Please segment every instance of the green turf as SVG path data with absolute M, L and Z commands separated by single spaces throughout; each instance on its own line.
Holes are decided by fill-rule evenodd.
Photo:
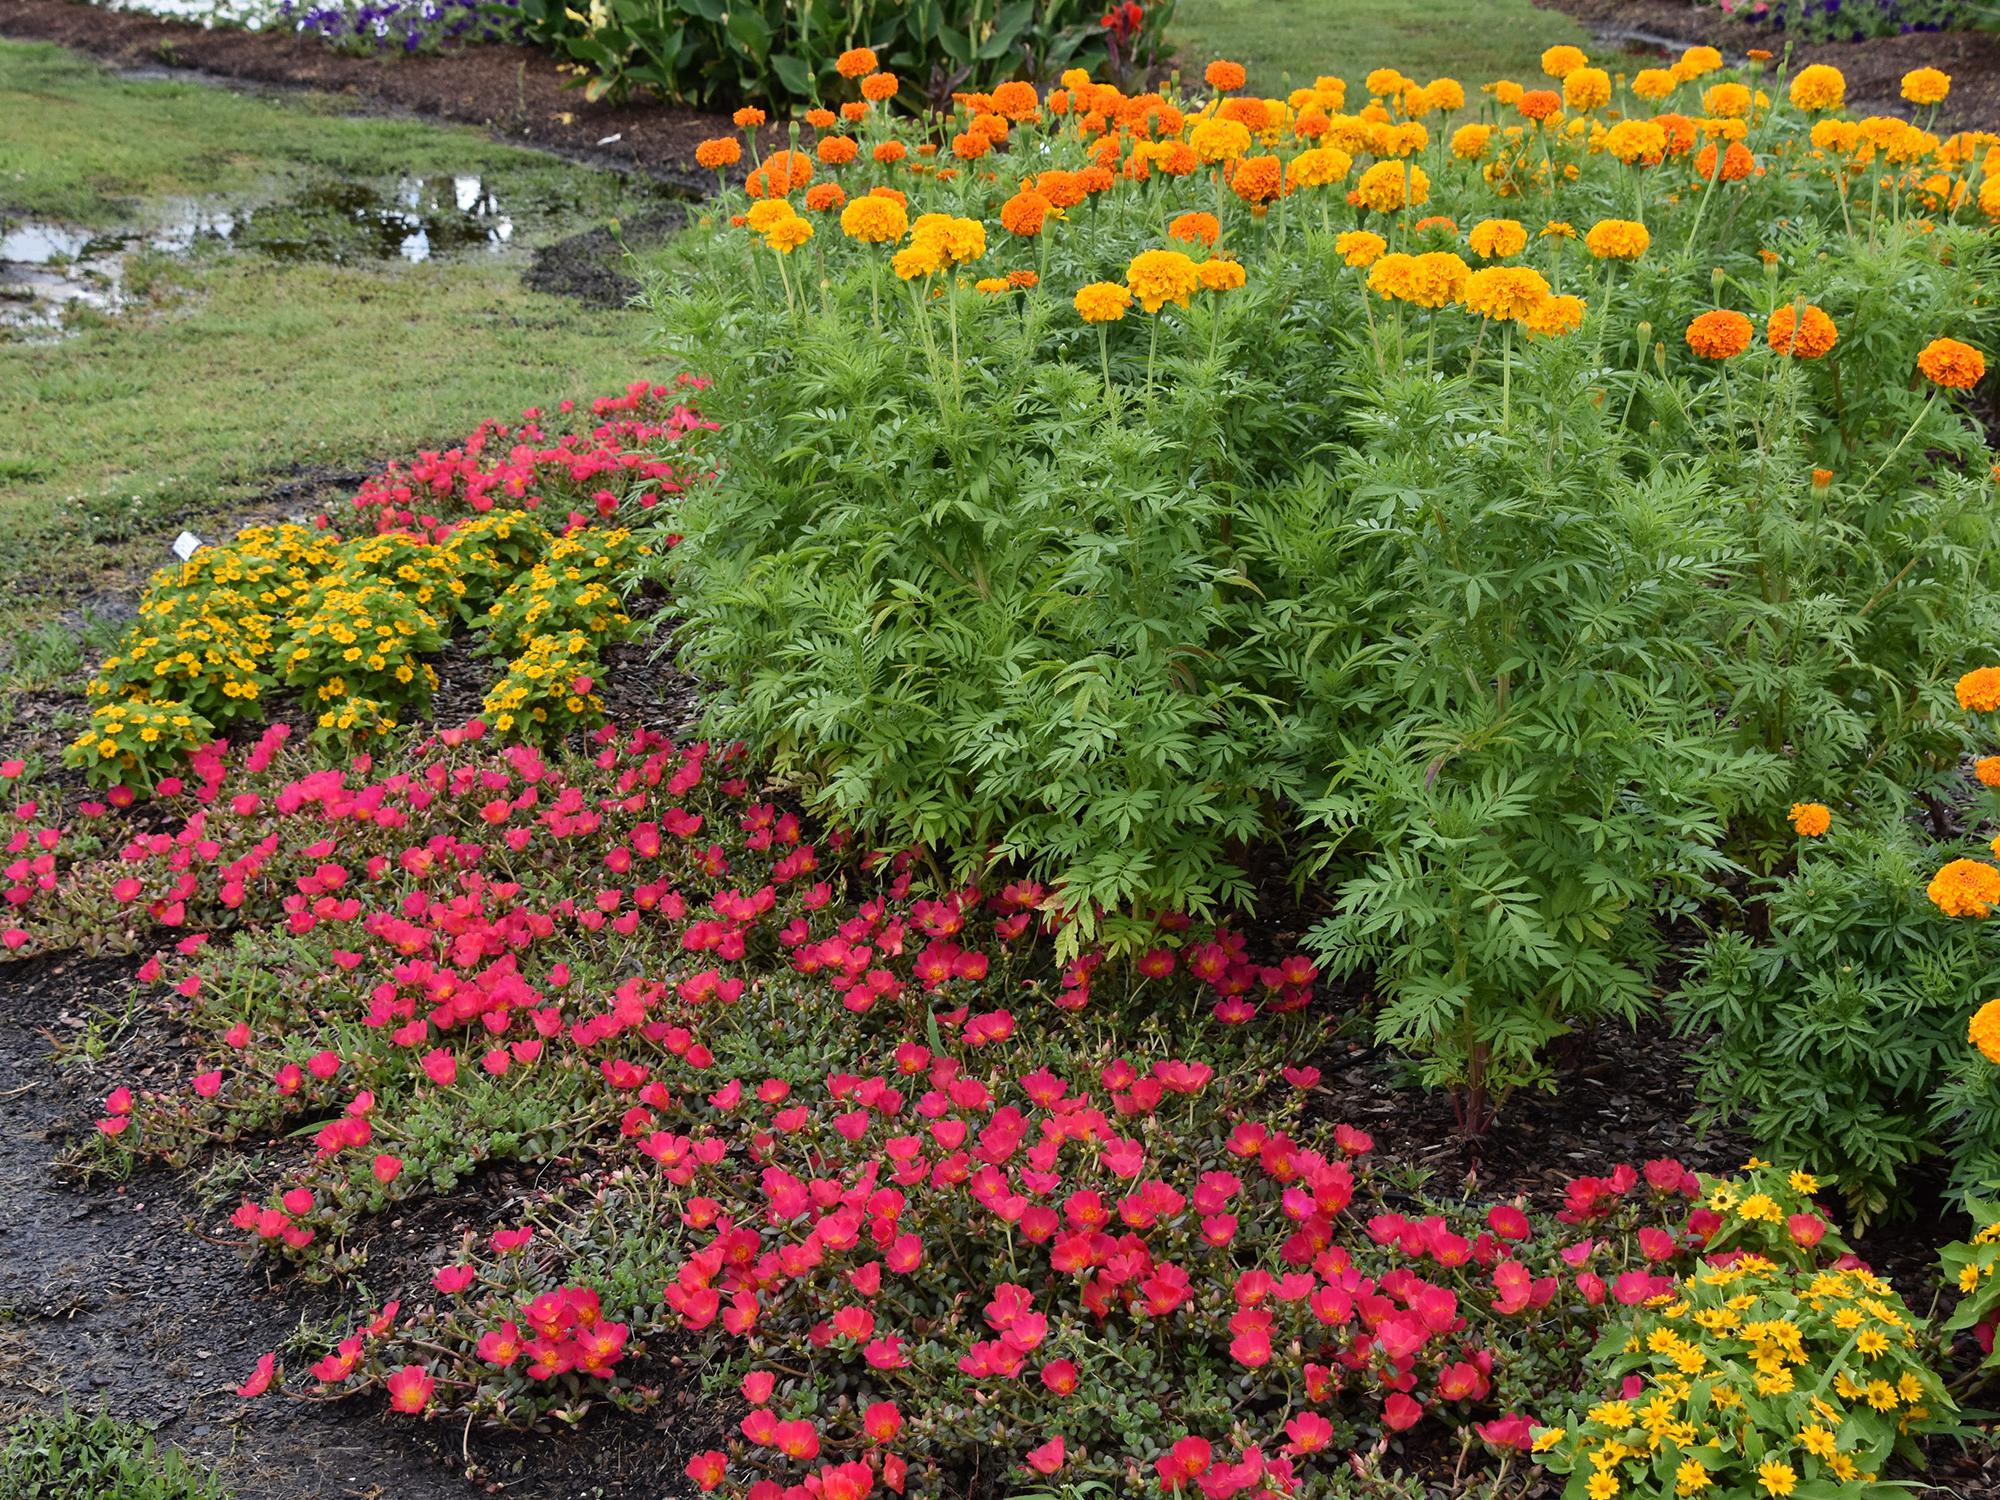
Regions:
M 323 103 L 243 97 L 209 87 L 121 80 L 52 47 L 0 43 L 0 218 L 49 218 L 92 227 L 154 222 L 178 199 L 266 202 L 319 182 L 473 172 L 523 210 L 514 247 L 415 265 L 393 260 L 334 265 L 214 249 L 183 258 L 145 251 L 128 258 L 125 285 L 136 306 L 115 316 L 88 315 L 60 342 L 38 344 L 0 334 L 0 625 L 15 627 L 165 558 L 174 530 L 197 520 L 212 526 L 300 465 L 363 466 L 460 437 L 486 416 L 515 417 L 524 406 L 613 391 L 659 367 L 647 363 L 648 320 L 525 291 L 526 245 L 658 202 L 610 175 L 494 144 L 470 131 L 334 116 Z
M 1247 66 L 1252 91 L 1276 96 L 1325 72 L 1358 84 L 1370 69 L 1396 67 L 1423 83 L 1440 76 L 1457 77 L 1468 89 L 1503 76 L 1524 79 L 1535 73 L 1541 50 L 1558 42 L 1588 43 L 1584 32 L 1571 19 L 1523 0 L 1178 0 L 1167 38 L 1189 70 L 1196 72 L 1214 57 L 1227 57 Z

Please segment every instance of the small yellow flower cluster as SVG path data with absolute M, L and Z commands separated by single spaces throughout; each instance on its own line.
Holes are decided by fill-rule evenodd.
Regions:
M 1626 1397 L 1587 1406 L 1573 1425 L 1539 1431 L 1535 1447 L 1551 1470 L 1584 1475 L 1583 1492 L 1594 1500 L 1618 1497 L 1789 1496 L 1796 1490 L 1872 1484 L 1901 1439 L 1950 1427 L 1954 1404 L 1921 1356 L 1920 1323 L 1888 1282 L 1864 1270 L 1785 1266 L 1751 1253 L 1723 1260 L 1714 1260 L 1635 1311 L 1629 1327 L 1609 1333 L 1595 1356 L 1603 1381 L 1623 1384 Z
M 66 750 L 65 761 L 83 771 L 93 783 L 108 786 L 122 783 L 148 786 L 157 779 L 159 767 L 196 749 L 214 736 L 213 725 L 182 703 L 169 700 L 132 697 L 101 704 L 92 711 L 90 726 Z
M 486 695 L 483 709 L 492 728 L 505 736 L 547 742 L 576 730 L 594 728 L 603 721 L 604 703 L 596 688 L 601 672 L 598 641 L 580 631 L 538 635 Z

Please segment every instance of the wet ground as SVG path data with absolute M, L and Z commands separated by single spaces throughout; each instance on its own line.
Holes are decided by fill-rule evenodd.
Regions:
M 152 204 L 131 226 L 108 231 L 6 215 L 0 198 L 0 328 L 45 337 L 56 335 L 78 307 L 116 315 L 128 307 L 127 262 L 137 252 L 177 257 L 249 253 L 280 261 L 348 265 L 504 253 L 601 208 L 604 193 L 581 184 L 569 191 L 544 185 L 529 193 L 475 173 L 446 176 L 315 180 L 262 199 Z M 639 213 L 623 237 L 599 229 L 539 247 L 528 280 L 534 290 L 578 296 L 596 306 L 623 306 L 637 287 L 619 268 L 627 246 L 655 242 L 683 222 L 679 190 L 639 181 L 622 195 Z
M 0 965 L 0 1425 L 25 1408 L 53 1406 L 64 1397 L 143 1423 L 232 1486 L 239 1500 L 461 1500 L 484 1492 L 541 1500 L 657 1500 L 687 1487 L 679 1472 L 700 1429 L 672 1402 L 650 1417 L 595 1420 L 580 1434 L 536 1437 L 479 1431 L 458 1423 L 390 1421 L 375 1398 L 325 1405 L 273 1396 L 243 1402 L 233 1392 L 258 1359 L 302 1325 L 335 1316 L 338 1298 L 322 1290 L 274 1283 L 209 1234 L 221 1220 L 178 1182 L 153 1173 L 123 1184 L 77 1185 L 58 1174 L 58 1159 L 84 1126 L 110 1078 L 177 1066 L 172 1039 L 157 1016 L 117 1040 L 114 1056 L 94 1063 L 75 1050 L 93 1014 L 125 1011 L 135 961 L 58 958 Z M 496 1173 L 386 1225 L 370 1245 L 369 1288 L 379 1297 L 425 1295 L 426 1269 L 465 1228 L 495 1224 L 525 1186 Z M 671 1390 L 688 1384 L 668 1356 L 653 1377 Z M 72 1059 L 58 1067 L 58 1046 Z

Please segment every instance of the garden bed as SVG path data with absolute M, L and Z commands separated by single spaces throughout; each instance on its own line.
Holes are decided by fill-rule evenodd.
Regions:
M 2000 31 L 1959 30 L 1946 32 L 1917 32 L 1845 42 L 1806 43 L 1793 49 L 1794 68 L 1815 62 L 1838 67 L 1848 80 L 1848 99 L 1857 112 L 1904 114 L 1910 107 L 1899 98 L 1899 80 L 1912 69 L 1934 66 L 1952 76 L 1952 91 L 1939 113 L 1940 125 L 1956 129 L 1990 129 L 2000 118 Z M 1535 0 L 1538 4 L 1570 15 L 1613 45 L 1642 49 L 1653 39 L 1680 47 L 1708 43 L 1737 58 L 1757 48 L 1781 53 L 1788 43 L 1783 33 L 1726 16 L 1717 6 L 1681 0 Z
M 728 128 L 727 118 L 656 103 L 589 103 L 549 53 L 529 46 L 493 44 L 467 47 L 444 56 L 368 57 L 340 53 L 317 40 L 285 32 L 202 26 L 66 0 L 5 0 L 0 6 L 0 36 L 55 42 L 124 69 L 190 72 L 230 82 L 326 92 L 371 112 L 396 112 L 486 127 L 502 140 L 549 149 L 585 160 L 641 169 L 668 181 L 705 188 L 710 179 L 689 169 L 695 143 Z

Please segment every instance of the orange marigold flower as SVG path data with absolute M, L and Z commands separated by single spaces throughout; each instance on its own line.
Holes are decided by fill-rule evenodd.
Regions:
M 1187 142 L 1177 140 L 1166 143 L 1163 154 L 1158 158 L 1156 163 L 1163 172 L 1173 177 L 1185 177 L 1197 171 L 1201 164 L 1200 158 Z
M 1818 112 L 1839 107 L 1844 100 L 1845 80 L 1839 69 L 1826 64 L 1812 64 L 1803 68 L 1792 80 L 1789 92 L 1792 105 L 1803 110 Z
M 1056 170 L 1041 173 L 1035 181 L 1035 188 L 1057 208 L 1064 209 L 1077 206 L 1085 201 L 1087 194 L 1079 174 Z
M 1034 120 L 1040 113 L 1040 101 L 1035 87 L 1026 81 L 1007 81 L 996 86 L 992 95 L 993 112 L 1015 122 Z
M 2000 1066 L 2000 999 L 1987 1001 L 1972 1017 L 1968 1026 L 1968 1040 L 1990 1062 Z
M 1709 115 L 1724 119 L 1738 119 L 1748 115 L 1753 105 L 1754 97 L 1750 89 L 1744 84 L 1726 81 L 1710 86 L 1702 95 L 1703 110 Z
M 833 112 L 823 107 L 815 107 L 808 110 L 804 117 L 805 123 L 816 129 L 825 129 L 834 125 L 837 118 Z
M 740 142 L 735 137 L 721 137 L 704 140 L 698 144 L 695 154 L 696 163 L 705 168 L 719 170 L 740 161 L 742 152 Z
M 1978 758 L 1974 765 L 1974 774 L 1980 784 L 1989 788 L 2000 788 L 2000 755 L 1991 755 Z
M 1991 712 L 2000 708 L 2000 667 L 1989 666 L 1975 669 L 1961 676 L 1955 686 L 1957 702 L 1962 710 L 1977 712 Z
M 1436 232 L 1455 240 L 1457 233 L 1457 224 L 1448 215 L 1430 215 L 1418 220 L 1412 227 L 1412 233 L 1421 235 L 1431 232 Z
M 836 61 L 836 70 L 842 78 L 856 79 L 875 72 L 879 64 L 876 53 L 869 47 L 857 47 L 841 52 Z
M 1100 193 L 1108 190 L 1114 186 L 1116 179 L 1110 170 L 1101 166 L 1092 166 L 1074 175 L 1086 194 Z
M 1551 118 L 1561 110 L 1562 104 L 1561 95 L 1551 90 L 1525 90 L 1521 95 L 1516 106 L 1520 113 L 1529 120 L 1540 122 Z
M 1212 247 L 1220 235 L 1220 223 L 1215 215 L 1199 211 L 1180 214 L 1168 224 L 1167 233 L 1169 238 L 1191 244 L 1199 243 L 1205 248 Z
M 901 140 L 890 140 L 876 145 L 871 152 L 873 160 L 882 165 L 892 165 L 905 159 L 908 151 Z
M 1216 118 L 1241 124 L 1254 135 L 1270 128 L 1273 123 L 1271 112 L 1263 100 L 1255 97 L 1247 96 L 1224 100 L 1216 112 Z
M 1950 389 L 1970 389 L 1983 377 L 1986 367 L 1984 358 L 1980 351 L 1956 339 L 1941 338 L 1934 340 L 1921 351 L 1917 360 L 1918 369 L 1936 385 Z
M 1700 314 L 1688 324 L 1685 334 L 1687 345 L 1696 355 L 1706 359 L 1723 360 L 1735 357 L 1746 350 L 1754 337 L 1754 326 L 1747 316 L 1734 310 L 1718 309 Z
M 1006 278 L 1015 289 L 1029 289 L 1039 285 L 1039 276 L 1036 271 L 1027 269 L 1009 270 Z
M 894 74 L 886 72 L 876 72 L 862 79 L 860 86 L 862 96 L 870 102 L 882 103 L 895 97 L 899 88 L 899 80 Z
M 1837 325 L 1818 305 L 1807 303 L 1798 314 L 1790 303 L 1775 310 L 1767 321 L 1766 339 L 1770 347 L 1779 354 L 1811 359 L 1823 356 L 1835 345 L 1838 335 Z
M 951 145 L 953 155 L 962 160 L 973 160 L 985 155 L 991 148 L 991 142 L 988 136 L 982 132 L 969 131 L 954 136 Z
M 1049 214 L 1055 211 L 1054 206 L 1046 196 L 1032 189 L 1025 189 L 1005 201 L 1000 212 L 1000 221 L 1003 228 L 1018 236 L 1031 237 L 1040 233 Z
M 1230 187 L 1239 199 L 1253 206 L 1265 205 L 1280 197 L 1284 191 L 1282 165 L 1276 156 L 1267 155 L 1244 158 L 1236 162 L 1230 176 Z
M 817 145 L 816 154 L 821 162 L 831 166 L 839 166 L 852 163 L 858 155 L 858 145 L 853 138 L 841 135 L 831 135 L 822 138 Z
M 1802 836 L 1812 838 L 1820 837 L 1828 831 L 1831 821 L 1830 809 L 1826 805 L 1815 802 L 1792 803 L 1788 815 L 1789 820 L 1797 833 Z
M 1956 859 L 1946 864 L 1933 878 L 1927 887 L 1927 897 L 1945 916 L 1985 918 L 2000 901 L 2000 870 L 1983 862 L 1969 859 Z
M 847 101 L 840 106 L 840 116 L 843 121 L 849 123 L 859 123 L 867 118 L 869 109 L 868 103 L 861 101 Z
M 1812 472 L 1812 485 L 1815 490 L 1824 490 L 1830 487 L 1835 477 L 1834 471 L 1830 469 L 1815 467 Z
M 1564 294 L 1547 297 L 1522 320 L 1522 325 L 1531 336 L 1552 337 L 1573 333 L 1581 326 L 1587 306 L 1580 297 Z
M 780 150 L 771 154 L 746 178 L 746 190 L 752 198 L 783 197 L 808 185 L 813 179 L 814 169 L 811 159 L 799 151 Z
M 752 106 L 746 106 L 737 109 L 732 116 L 733 123 L 738 127 L 746 129 L 764 125 L 767 120 L 767 115 L 762 109 Z
M 1084 286 L 1074 295 L 1073 304 L 1084 321 L 1091 323 L 1104 323 L 1122 319 L 1132 303 L 1132 296 L 1125 286 L 1107 282 L 1097 282 Z
M 805 207 L 811 211 L 828 211 L 840 207 L 846 200 L 846 193 L 838 184 L 829 182 L 814 185 L 808 189 L 804 199 Z
M 1501 265 L 1474 270 L 1464 279 L 1461 299 L 1468 310 L 1490 320 L 1522 320 L 1532 314 L 1551 294 L 1550 285 L 1540 273 L 1528 267 Z
M 1585 243 L 1590 255 L 1599 259 L 1635 260 L 1650 246 L 1650 234 L 1645 225 L 1636 221 L 1610 219 L 1597 222 L 1586 234 Z
M 1213 258 L 1199 264 L 1196 269 L 1201 288 L 1215 292 L 1241 288 L 1247 284 L 1247 276 L 1243 267 L 1235 261 L 1223 258 Z
M 1902 99 L 1923 106 L 1941 104 L 1950 92 L 1951 76 L 1934 67 L 1921 67 L 1902 75 L 1900 91 Z
M 1220 92 L 1232 92 L 1245 86 L 1247 79 L 1247 71 L 1243 66 L 1232 61 L 1219 59 L 1209 63 L 1204 72 L 1204 77 L 1209 86 Z
M 1716 143 L 1705 144 L 1694 157 L 1694 166 L 1697 176 L 1705 180 L 1717 176 L 1719 160 L 1721 180 L 1727 182 L 1738 181 L 1750 176 L 1755 167 L 1754 154 L 1742 142 L 1729 142 L 1725 150 L 1719 151 Z

